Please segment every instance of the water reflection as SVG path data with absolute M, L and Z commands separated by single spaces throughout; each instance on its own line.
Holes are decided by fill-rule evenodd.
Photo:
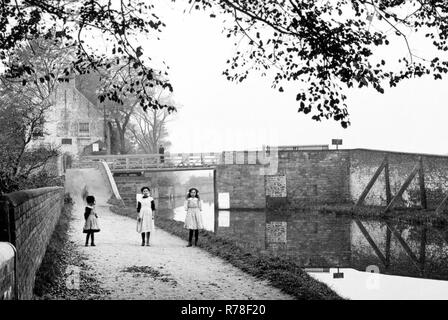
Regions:
M 304 267 L 349 268 L 365 271 L 368 266 L 377 265 L 381 273 L 386 274 L 418 277 L 448 280 L 448 229 L 440 229 L 427 225 L 415 225 L 374 220 L 369 221 L 328 214 L 324 215 L 314 212 L 295 212 L 286 216 L 267 211 L 237 211 L 221 210 L 215 215 L 213 200 L 213 193 L 201 195 L 203 203 L 203 219 L 206 229 L 231 238 L 237 241 L 238 245 L 247 249 L 269 254 L 293 257 Z M 159 199 L 159 214 L 178 221 L 185 221 L 185 212 L 183 206 L 183 196 L 169 199 Z

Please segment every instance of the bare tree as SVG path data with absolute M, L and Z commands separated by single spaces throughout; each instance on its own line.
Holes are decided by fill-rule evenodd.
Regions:
M 112 132 L 116 135 L 118 143 L 118 148 L 110 148 L 124 154 L 129 153 L 131 146 L 128 145 L 127 134 L 131 126 L 131 120 L 141 125 L 141 129 L 144 130 L 144 120 L 148 117 L 141 104 L 141 99 L 140 95 L 143 94 L 141 87 L 149 86 L 151 88 L 146 91 L 147 99 L 152 107 L 147 110 L 148 115 L 156 115 L 156 117 L 150 116 L 145 120 L 155 119 L 155 125 L 159 126 L 158 120 L 164 118 L 163 114 L 168 115 L 174 108 L 171 99 L 161 99 L 161 94 L 169 90 L 164 90 L 162 86 L 156 86 L 150 83 L 149 79 L 140 79 L 139 73 L 133 68 L 125 64 L 126 65 L 113 65 L 109 68 L 102 69 L 93 74 L 80 76 L 78 86 L 83 93 L 88 97 L 94 97 L 110 92 L 115 92 L 117 96 L 106 99 L 98 106 L 99 110 L 105 113 L 106 124 Z M 151 136 L 159 141 L 158 135 L 163 134 L 167 135 L 160 127 Z M 159 76 L 158 82 L 163 84 L 166 80 Z M 158 96 L 154 93 L 159 91 Z
M 17 95 L 12 91 L 1 89 L 0 94 L 2 103 L 0 109 L 0 193 L 17 190 L 24 180 L 27 180 L 30 175 L 34 174 L 45 167 L 51 160 L 56 158 L 59 153 L 57 149 L 52 146 L 37 146 L 34 148 L 29 148 L 34 138 L 43 134 L 42 129 L 42 125 L 44 122 L 45 112 L 50 106 L 33 103 L 26 95 Z
M 52 105 L 52 96 L 58 84 L 58 78 L 70 62 L 72 50 L 56 41 L 52 42 L 40 38 L 24 42 L 8 57 L 10 66 L 18 65 L 23 61 L 35 67 L 20 78 L 9 77 L 5 75 L 0 76 L 0 135 L 1 152 L 0 157 L 0 192 L 8 192 L 18 189 L 29 177 L 45 168 L 49 162 L 57 158 L 59 152 L 54 146 L 33 144 L 36 137 L 45 135 L 44 129 L 45 117 Z
M 165 147 L 170 145 L 170 141 L 167 141 L 168 133 L 166 126 L 167 122 L 170 121 L 169 114 L 166 110 L 154 109 L 145 111 L 139 109 L 133 116 L 133 125 L 129 127 L 130 130 L 134 138 L 140 149 L 146 153 L 158 153 L 158 146 L 162 143 Z

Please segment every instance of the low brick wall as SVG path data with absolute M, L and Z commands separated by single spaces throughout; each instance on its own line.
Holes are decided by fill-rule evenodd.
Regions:
M 64 188 L 60 187 L 49 187 L 44 188 L 14 192 L 0 197 L 0 241 L 7 241 L 12 243 L 17 249 L 17 263 L 18 299 L 32 299 L 36 273 L 44 256 L 47 246 L 55 226 L 60 216 L 64 203 Z

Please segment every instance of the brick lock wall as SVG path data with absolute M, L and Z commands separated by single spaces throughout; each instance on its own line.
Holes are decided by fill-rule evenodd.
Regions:
M 294 256 L 300 257 L 300 262 L 302 266 L 319 266 L 323 267 L 334 266 L 346 267 L 350 266 L 351 257 L 350 236 L 350 220 L 328 215 L 324 217 L 316 213 L 307 211 L 296 215 L 287 220 L 287 240 L 288 254 Z
M 276 217 L 275 213 L 259 211 L 242 211 L 232 211 L 230 215 L 230 225 L 225 227 L 221 226 L 218 229 L 218 235 L 224 235 L 236 239 L 239 245 L 248 249 L 258 250 L 270 252 L 270 254 L 282 256 L 289 255 L 297 259 L 302 266 L 319 266 L 323 267 L 334 266 L 346 267 L 350 266 L 351 256 L 351 219 L 342 219 L 333 215 L 323 216 L 311 211 L 297 212 L 292 216 L 286 217 Z M 269 224 L 277 224 L 274 228 Z
M 140 189 L 144 186 L 148 186 L 151 190 L 152 197 L 156 199 L 163 198 L 168 198 L 170 194 L 180 190 L 174 189 L 178 186 L 166 185 L 165 186 L 166 182 L 162 184 L 161 180 L 165 177 L 166 178 L 167 174 L 160 172 L 146 172 L 142 175 L 114 175 L 114 179 L 118 189 L 120 195 L 125 204 L 129 206 L 136 206 L 136 194 L 141 193 Z M 156 202 L 157 205 L 157 199 Z
M 15 234 L 12 242 L 15 246 L 17 250 L 17 265 L 18 295 L 19 299 L 32 299 L 35 279 L 35 275 L 40 265 L 55 226 L 60 216 L 63 206 L 64 192 L 64 188 L 60 187 L 51 187 L 21 191 L 8 194 L 0 197 L 0 202 L 9 203 L 9 213 L 1 210 L 8 206 L 0 206 L 0 215 L 5 215 L 9 214 L 13 219 L 10 223 L 12 224 L 11 228 Z M 8 241 L 5 239 L 0 239 L 2 241 Z
M 265 236 L 266 224 L 266 216 L 263 212 L 245 211 L 232 211 L 229 215 L 229 226 L 218 226 L 218 235 L 224 235 L 237 240 L 238 245 L 248 250 L 265 250 L 266 248 Z
M 330 150 L 326 151 L 279 151 L 278 173 L 286 175 L 286 186 L 288 203 L 296 207 L 306 206 L 318 203 L 328 203 L 330 204 L 348 202 L 349 198 L 349 175 L 350 157 L 348 151 L 339 151 Z
M 261 165 L 237 164 L 230 164 L 228 165 L 219 165 L 216 170 L 216 187 L 218 193 L 229 193 L 230 203 L 230 208 L 235 209 L 258 209 L 266 207 L 265 178 L 263 174 L 260 174 L 260 168 L 265 167 Z
M 151 179 L 147 177 L 143 176 L 119 176 L 115 175 L 114 178 L 121 197 L 125 204 L 129 206 L 136 206 L 136 194 L 140 192 L 141 187 L 145 186 L 149 186 L 151 189 L 154 198 L 154 189 L 152 186 Z

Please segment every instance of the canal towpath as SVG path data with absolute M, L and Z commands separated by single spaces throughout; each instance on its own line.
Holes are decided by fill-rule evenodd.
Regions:
M 204 251 L 197 247 L 186 247 L 187 241 L 158 228 L 151 235 L 151 246 L 141 246 L 141 237 L 136 231 L 136 220 L 113 213 L 107 201 L 111 194 L 100 173 L 94 169 L 69 169 L 66 175 L 66 192 L 69 192 L 74 201 L 72 222 L 69 234 L 70 240 L 79 245 L 78 250 L 84 255 L 91 274 L 108 293 L 102 299 L 139 300 L 191 300 L 213 299 L 270 300 L 291 300 L 293 297 L 270 285 L 267 281 L 258 279 L 244 272 L 227 262 Z M 83 186 L 87 186 L 88 192 L 96 197 L 96 209 L 99 219 L 101 231 L 95 235 L 95 247 L 84 247 L 85 235 L 82 231 L 84 220 L 83 214 L 85 205 L 82 196 Z

